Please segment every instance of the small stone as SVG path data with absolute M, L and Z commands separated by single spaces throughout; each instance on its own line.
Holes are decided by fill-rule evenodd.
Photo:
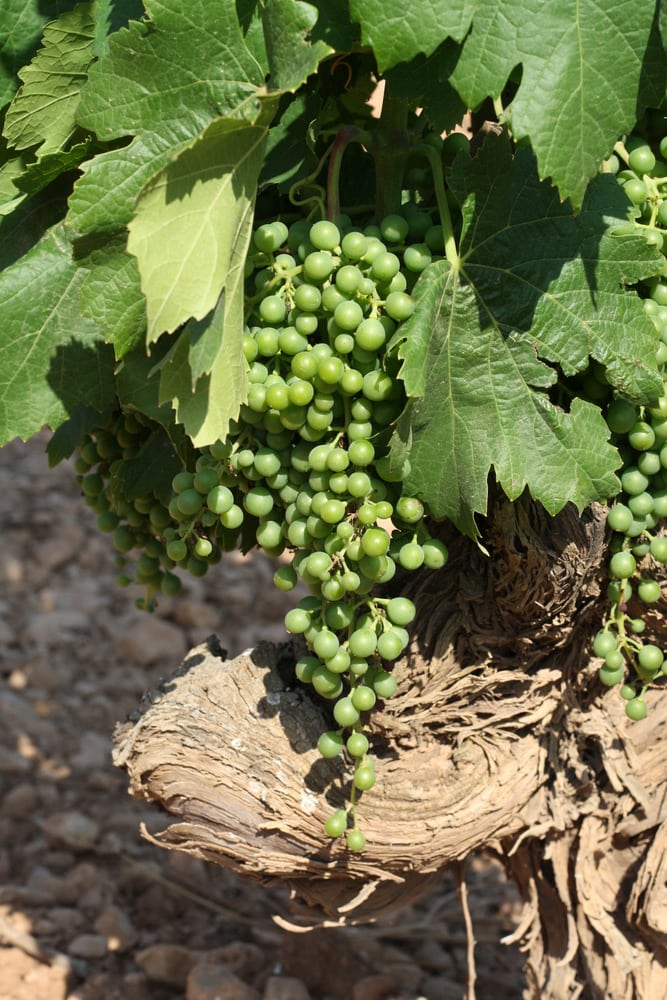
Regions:
M 256 990 L 249 986 L 222 965 L 217 965 L 200 962 L 192 968 L 187 978 L 186 1000 L 260 1000 L 260 996 Z
M 135 962 L 152 981 L 181 988 L 185 985 L 188 975 L 198 958 L 197 954 L 184 947 L 173 944 L 154 944 L 135 954 Z
M 183 658 L 186 652 L 186 643 L 184 634 L 180 629 L 170 623 L 148 614 L 131 624 L 115 643 L 117 652 L 131 661 L 143 666 L 163 662 L 165 667 L 177 665 Z
M 310 994 L 302 980 L 292 977 L 272 976 L 267 979 L 264 990 L 263 1000 L 311 1000 Z
M 396 992 L 396 984 L 392 977 L 382 974 L 377 974 L 363 977 L 354 985 L 352 996 L 352 1000 L 389 1000 L 392 994 Z
M 118 906 L 108 905 L 94 923 L 94 928 L 97 933 L 105 936 L 107 948 L 110 952 L 123 952 L 133 946 L 137 938 L 137 933 L 128 916 Z
M 94 732 L 84 732 L 81 738 L 77 752 L 70 759 L 70 764 L 74 769 L 87 771 L 105 768 L 111 764 L 111 745 L 110 738 Z
M 2 813 L 5 818 L 19 819 L 27 816 L 34 810 L 36 802 L 36 794 L 33 786 L 27 783 L 23 783 L 15 786 L 4 798 L 2 805 Z
M 79 958 L 91 960 L 103 957 L 107 952 L 107 942 L 104 936 L 97 934 L 82 934 L 73 939 L 69 944 L 67 950 L 69 954 Z
M 222 964 L 241 979 L 249 979 L 262 967 L 265 960 L 265 952 L 257 945 L 250 942 L 240 941 L 233 941 L 228 944 L 210 951 L 205 952 L 203 956 L 204 961 L 211 964 Z
M 58 841 L 73 849 L 84 850 L 90 849 L 95 845 L 100 833 L 100 828 L 97 822 L 80 812 L 73 810 L 60 813 L 52 814 L 43 824 L 43 829 L 46 836 L 53 840 Z

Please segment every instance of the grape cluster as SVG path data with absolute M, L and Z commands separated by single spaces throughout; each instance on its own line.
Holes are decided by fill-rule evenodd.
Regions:
M 416 207 L 361 231 L 346 223 L 296 221 L 290 228 L 279 220 L 258 226 L 246 270 L 246 328 L 243 342 L 249 380 L 248 398 L 225 438 L 198 453 L 194 465 L 175 474 L 167 506 L 148 496 L 108 511 L 109 489 L 104 490 L 104 467 L 112 476 L 114 460 L 127 456 L 120 440 L 133 418 L 119 415 L 114 447 L 100 448 L 104 435 L 93 435 L 80 451 L 83 492 L 94 477 L 98 507 L 121 553 L 140 547 L 134 578 L 148 587 L 148 601 L 158 592 L 171 592 L 176 567 L 199 575 L 227 549 L 259 547 L 270 556 L 284 558 L 273 579 L 279 590 L 290 591 L 301 581 L 311 590 L 284 618 L 288 632 L 305 640 L 306 653 L 296 661 L 296 677 L 332 703 L 332 724 L 317 742 L 323 758 L 344 755 L 352 770 L 349 805 L 330 814 L 323 829 L 331 838 L 345 834 L 348 850 L 362 851 L 366 841 L 356 819 L 358 794 L 373 788 L 375 777 L 368 712 L 398 689 L 390 667 L 407 648 L 415 607 L 408 598 L 375 594 L 401 569 L 441 568 L 447 560 L 447 547 L 428 533 L 423 503 L 402 487 L 410 465 L 392 462 L 388 448 L 392 425 L 406 404 L 395 351 L 396 331 L 415 309 L 410 292 L 419 275 L 442 248 L 442 230 Z M 96 456 L 108 465 L 91 473 Z
M 629 719 L 642 720 L 648 712 L 644 696 L 647 689 L 667 673 L 666 653 L 654 642 L 646 641 L 646 624 L 640 608 L 654 604 L 661 598 L 661 586 L 655 575 L 658 567 L 667 564 L 667 537 L 660 533 L 667 515 L 667 256 L 662 276 L 640 284 L 638 291 L 643 299 L 643 306 L 658 332 L 657 365 L 663 376 L 663 395 L 651 406 L 637 407 L 621 397 L 613 398 L 606 410 L 606 420 L 625 463 L 621 476 L 622 492 L 608 512 L 607 523 L 612 532 L 608 595 L 612 607 L 606 622 L 594 639 L 594 653 L 605 661 L 599 670 L 600 681 L 607 686 L 619 685 Z M 617 147 L 611 166 L 631 203 L 637 207 L 638 218 L 616 233 L 641 231 L 648 244 L 665 253 L 667 249 L 667 135 L 654 148 L 641 137 L 633 134 Z

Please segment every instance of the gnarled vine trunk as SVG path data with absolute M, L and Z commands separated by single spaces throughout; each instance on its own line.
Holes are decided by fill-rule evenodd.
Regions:
M 359 805 L 369 846 L 362 855 L 349 855 L 340 842 L 323 839 L 322 822 L 344 799 L 349 776 L 342 760 L 324 761 L 313 747 L 326 721 L 326 708 L 293 679 L 294 646 L 261 646 L 229 662 L 214 639 L 194 650 L 135 719 L 117 729 L 114 760 L 129 771 L 132 793 L 157 802 L 177 818 L 155 841 L 261 880 L 289 885 L 297 923 L 365 921 L 409 902 L 434 884 L 443 868 L 484 847 L 498 853 L 526 903 L 517 936 L 526 954 L 527 996 L 561 1000 L 565 997 L 646 998 L 667 996 L 667 699 L 649 693 L 649 717 L 639 725 L 627 721 L 618 694 L 600 689 L 589 648 L 604 609 L 600 572 L 605 556 L 604 516 L 593 507 L 580 518 L 572 509 L 553 519 L 529 502 L 497 503 L 484 535 L 490 558 L 464 538 L 454 539 L 446 569 L 402 581 L 419 608 L 410 655 L 395 668 L 400 690 L 373 723 L 378 783 Z M 665 637 L 662 604 L 651 614 L 651 629 Z

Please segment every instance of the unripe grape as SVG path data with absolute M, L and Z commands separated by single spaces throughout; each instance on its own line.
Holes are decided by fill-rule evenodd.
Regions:
M 331 759 L 337 756 L 341 751 L 343 744 L 342 736 L 337 732 L 333 731 L 329 731 L 324 733 L 319 737 L 317 746 L 320 753 L 324 758 Z
M 331 815 L 326 821 L 324 825 L 324 830 L 327 836 L 334 838 L 341 836 L 345 832 L 347 825 L 347 814 L 345 810 L 340 809 Z

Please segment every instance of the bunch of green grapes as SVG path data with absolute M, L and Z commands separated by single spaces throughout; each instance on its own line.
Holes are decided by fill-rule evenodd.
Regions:
M 415 311 L 410 292 L 417 278 L 442 248 L 442 232 L 428 214 L 415 207 L 362 231 L 326 221 L 264 224 L 256 229 L 246 272 L 246 328 L 244 346 L 249 382 L 247 399 L 226 438 L 199 452 L 193 467 L 175 474 L 171 499 L 165 507 L 155 497 L 120 502 L 112 513 L 104 511 L 123 559 L 129 548 L 141 549 L 134 578 L 149 587 L 149 593 L 170 592 L 177 568 L 199 575 L 226 550 L 257 547 L 283 561 L 273 577 L 276 587 L 289 592 L 301 580 L 311 591 L 285 617 L 287 631 L 304 639 L 307 651 L 296 663 L 296 676 L 331 703 L 331 725 L 317 743 L 325 759 L 343 754 L 352 772 L 348 807 L 336 810 L 324 823 L 327 836 L 345 836 L 348 850 L 362 851 L 366 841 L 357 821 L 357 798 L 376 784 L 369 712 L 398 689 L 391 667 L 406 649 L 416 608 L 405 596 L 383 597 L 378 592 L 398 571 L 444 567 L 448 550 L 426 528 L 424 505 L 402 487 L 410 465 L 392 462 L 388 449 L 392 426 L 406 404 L 394 348 L 401 325 Z M 100 435 L 93 435 L 81 451 L 83 491 L 94 476 L 101 507 L 113 500 L 103 482 L 105 467 L 112 476 L 117 452 L 100 453 Z M 128 419 L 121 415 L 114 443 L 117 450 Z M 96 453 L 107 465 L 91 472 Z
M 611 400 L 606 412 L 606 419 L 625 462 L 621 476 L 622 492 L 609 510 L 607 521 L 612 532 L 608 595 L 611 607 L 607 621 L 594 639 L 594 653 L 605 661 L 598 672 L 602 683 L 608 686 L 620 685 L 621 696 L 626 700 L 626 713 L 631 719 L 640 720 L 646 716 L 645 691 L 667 674 L 666 653 L 654 642 L 646 641 L 646 623 L 641 616 L 641 608 L 655 604 L 661 598 L 661 587 L 656 575 L 660 566 L 667 564 L 667 538 L 661 533 L 667 514 L 667 257 L 662 276 L 641 284 L 638 290 L 643 299 L 644 309 L 658 331 L 657 364 L 663 376 L 663 394 L 651 407 L 637 407 L 620 397 Z M 640 231 L 649 244 L 665 254 L 667 247 L 667 135 L 654 148 L 641 137 L 632 135 L 617 146 L 612 168 L 629 199 L 637 208 L 638 218 L 626 228 L 629 233 Z

